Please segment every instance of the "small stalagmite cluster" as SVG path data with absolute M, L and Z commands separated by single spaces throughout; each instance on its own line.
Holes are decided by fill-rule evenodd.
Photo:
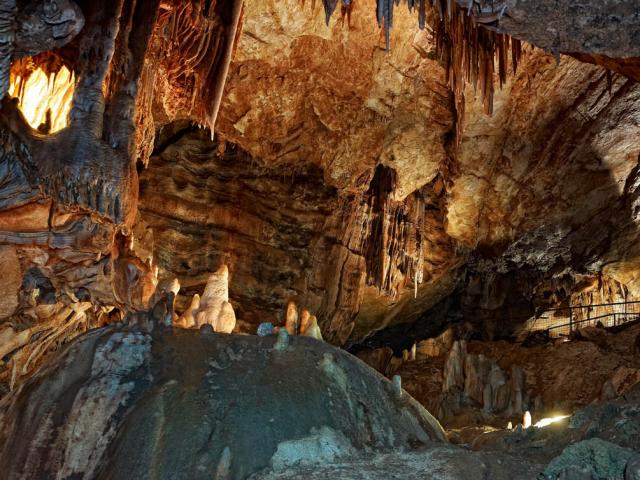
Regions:
M 494 359 L 487 358 L 484 354 L 468 354 L 465 340 L 454 343 L 445 363 L 443 374 L 443 391 L 445 395 L 442 404 L 442 408 L 449 411 L 441 413 L 440 418 L 452 416 L 468 402 L 477 405 L 486 412 L 501 414 L 506 416 L 521 415 L 535 408 L 539 413 L 543 406 L 535 404 L 541 399 L 530 399 L 526 388 L 525 375 L 521 367 L 513 365 L 510 372 L 505 372 L 499 367 Z
M 202 295 L 194 294 L 189 305 L 185 311 L 176 321 L 176 325 L 188 328 L 199 328 L 205 325 L 211 325 L 214 332 L 231 333 L 234 329 L 236 325 L 236 319 L 233 307 L 229 301 L 229 292 L 228 288 L 229 280 L 229 270 L 226 265 L 222 265 L 217 271 L 209 276 L 204 291 Z
M 285 321 L 285 329 L 289 335 L 298 335 L 311 337 L 319 340 L 323 340 L 316 316 L 311 314 L 308 310 L 304 309 L 299 313 L 297 308 L 294 302 L 289 302 L 287 305 Z

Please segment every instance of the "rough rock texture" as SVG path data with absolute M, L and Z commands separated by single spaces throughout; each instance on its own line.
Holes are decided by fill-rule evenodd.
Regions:
M 109 321 L 111 313 L 117 318 L 119 312 L 112 309 L 143 308 L 155 289 L 155 278 L 148 266 L 131 252 L 128 241 L 113 223 L 86 210 L 71 209 L 52 200 L 38 186 L 39 175 L 34 175 L 32 159 L 26 146 L 12 133 L 4 129 L 0 134 L 0 231 L 3 298 L 1 302 L 0 325 L 1 344 L 0 382 L 3 388 L 11 388 L 34 372 L 49 352 L 80 333 Z
M 636 389 L 627 399 L 589 407 L 576 413 L 571 419 L 548 427 L 495 431 L 479 437 L 472 450 L 448 447 L 437 447 L 417 452 L 403 453 L 399 452 L 371 457 L 354 456 L 348 461 L 342 461 L 329 465 L 323 464 L 269 471 L 251 478 L 266 480 L 305 478 L 327 480 L 332 478 L 373 479 L 399 478 L 417 480 L 425 478 L 425 471 L 432 478 L 440 480 L 461 480 L 482 478 L 501 479 L 527 479 L 538 478 L 547 480 L 574 479 L 624 479 L 633 478 L 637 471 L 638 443 L 640 432 L 640 389 Z
M 10 478 L 43 478 L 53 473 L 82 478 L 144 477 L 152 472 L 160 477 L 237 479 L 342 478 L 424 478 L 425 470 L 438 479 L 473 479 L 480 473 L 492 479 L 529 479 L 544 471 L 547 479 L 555 479 L 577 468 L 591 468 L 604 478 L 621 478 L 621 472 L 632 472 L 640 438 L 640 385 L 630 390 L 624 398 L 579 410 L 569 419 L 550 427 L 495 431 L 476 438 L 472 450 L 446 445 L 440 425 L 412 398 L 346 352 L 309 338 L 293 337 L 282 343 L 282 335 L 261 337 L 217 334 L 205 329 L 198 331 L 166 327 L 157 304 L 151 312 L 129 316 L 129 322 L 94 330 L 71 344 L 53 363 L 0 402 L 0 465 Z
M 598 471 L 615 470 L 613 476 L 605 474 L 595 478 L 622 478 L 621 474 L 626 468 L 626 464 L 634 460 L 637 455 L 640 436 L 640 411 L 638 402 L 640 398 L 640 388 L 637 386 L 624 397 L 613 401 L 594 404 L 577 411 L 569 418 L 542 428 L 533 428 L 496 431 L 479 436 L 474 442 L 472 449 L 485 452 L 498 452 L 522 455 L 533 461 L 549 463 L 547 479 L 563 478 L 561 472 L 554 466 L 563 465 L 562 470 L 567 467 L 579 467 Z
M 207 131 L 174 124 L 172 129 L 167 128 L 157 153 L 141 176 L 141 217 L 135 231 L 136 238 L 146 238 L 154 259 L 161 269 L 160 276 L 177 277 L 186 297 L 200 292 L 209 274 L 223 262 L 230 268 L 229 299 L 235 310 L 241 330 L 253 332 L 262 321 L 283 325 L 288 302 L 292 301 L 317 317 L 323 336 L 333 342 L 345 344 L 351 335 L 357 338 L 394 321 L 409 321 L 450 291 L 452 272 L 460 261 L 453 244 L 444 235 L 443 214 L 440 208 L 442 191 L 436 180 L 402 201 L 391 200 L 394 184 L 384 184 L 394 173 L 381 167 L 366 192 L 357 193 L 328 186 L 320 168 L 305 163 L 295 166 L 273 166 L 251 156 L 231 144 L 222 153 L 209 141 Z M 190 300 L 179 299 L 178 305 L 184 310 Z
M 569 300 L 572 292 L 584 289 L 583 274 L 600 277 L 589 290 L 594 291 L 611 280 L 621 282 L 624 300 L 637 295 L 635 239 L 639 230 L 635 212 L 638 155 L 640 146 L 637 142 L 640 108 L 640 88 L 637 83 L 620 76 L 609 77 L 603 69 L 563 57 L 558 67 L 552 57 L 535 52 L 525 55 L 518 74 L 495 96 L 493 117 L 482 116 L 480 102 L 467 102 L 465 129 L 455 155 L 456 168 L 450 179 L 447 206 L 446 229 L 453 239 L 474 250 L 459 298 L 460 312 L 467 320 L 482 324 L 489 337 L 509 334 L 509 324 L 532 315 L 534 308 Z M 603 302 L 617 301 L 616 295 L 602 295 Z
M 143 315 L 134 320 L 141 326 L 113 326 L 94 331 L 75 342 L 49 368 L 4 399 L 0 407 L 0 466 L 10 479 L 44 478 L 52 474 L 82 478 L 144 478 L 151 472 L 161 478 L 195 478 L 241 479 L 270 465 L 283 466 L 312 457 L 304 453 L 319 448 L 324 458 L 355 452 L 424 447 L 444 443 L 444 433 L 436 420 L 405 392 L 394 390 L 389 382 L 354 357 L 323 342 L 303 337 L 292 337 L 285 348 L 275 349 L 276 337 L 239 336 L 163 327 Z
M 416 16 L 405 9 L 398 9 L 392 34 L 393 50 L 389 53 L 384 52 L 384 37 L 380 35 L 372 2 L 355 5 L 351 19 L 334 16 L 326 27 L 319 2 L 306 2 L 302 8 L 297 0 L 247 1 L 243 32 L 232 64 L 216 131 L 226 139 L 236 143 L 253 156 L 270 163 L 288 163 L 311 162 L 323 168 L 328 184 L 344 188 L 364 188 L 378 162 L 395 169 L 398 175 L 397 199 L 402 199 L 434 178 L 446 156 L 444 141 L 453 124 L 453 115 L 443 67 L 433 57 L 434 44 L 427 34 L 416 29 Z
M 637 295 L 637 236 L 638 86 L 625 77 L 562 56 L 560 65 L 539 51 L 525 53 L 514 77 L 506 79 L 506 58 L 497 60 L 501 92 L 496 93 L 493 118 L 485 116 L 487 84 L 466 92 L 466 111 L 448 85 L 459 85 L 464 72 L 446 69 L 450 59 L 441 57 L 443 42 L 458 42 L 462 36 L 440 36 L 436 11 L 430 11 L 431 29 L 416 30 L 416 11 L 396 10 L 388 53 L 372 1 L 353 3 L 325 26 L 319 2 L 269 1 L 197 1 L 121 0 L 105 3 L 78 0 L 86 25 L 68 47 L 30 60 L 52 74 L 62 63 L 72 67 L 78 78 L 69 128 L 56 135 L 36 134 L 24 122 L 12 101 L 3 103 L 0 122 L 2 150 L 1 242 L 3 265 L 22 274 L 2 285 L 9 292 L 2 306 L 4 351 L 17 352 L 27 343 L 45 337 L 30 327 L 54 317 L 56 335 L 25 357 L 28 365 L 71 335 L 58 331 L 89 312 L 91 326 L 119 318 L 120 311 L 141 308 L 155 285 L 153 257 L 165 278 L 177 276 L 183 287 L 177 304 L 187 311 L 191 296 L 223 260 L 230 265 L 230 303 L 237 314 L 239 330 L 250 331 L 265 320 L 281 325 L 286 305 L 292 300 L 316 316 L 322 335 L 335 344 L 352 345 L 383 329 L 394 338 L 396 351 L 439 332 L 448 321 L 464 316 L 489 338 L 511 335 L 537 308 L 574 299 L 584 277 L 598 278 L 601 286 L 616 283 L 623 299 Z M 580 8 L 556 1 L 562 13 L 551 21 L 558 35 L 549 46 L 540 29 L 551 1 L 533 5 L 513 0 L 499 5 L 482 1 L 471 3 L 471 12 L 500 18 L 475 18 L 489 28 L 526 28 L 523 38 L 633 76 L 634 59 L 621 59 L 620 51 L 636 54 L 637 8 L 627 2 L 585 2 Z M 4 1 L 1 30 L 3 48 L 13 41 L 15 2 Z M 0 368 L 3 381 L 13 386 L 21 371 L 7 357 Z M 45 271 L 29 275 L 54 288 L 16 288 L 33 268 Z M 213 132 L 184 127 L 190 121 L 212 128 L 226 83 L 214 141 L 206 140 Z M 138 205 L 138 171 L 145 169 L 155 148 L 149 169 L 142 173 L 141 221 L 133 227 Z M 51 292 L 41 308 L 24 293 Z M 32 2 L 46 14 L 51 2 Z M 487 63 L 480 72 L 486 77 L 495 69 Z M 76 34 L 78 21 L 62 22 Z
M 484 115 L 482 102 L 468 91 L 463 133 L 457 146 L 449 143 L 444 133 L 439 137 L 443 151 L 431 181 L 409 195 L 422 181 L 407 188 L 405 165 L 387 162 L 380 138 L 367 130 L 378 125 L 355 117 L 344 125 L 365 125 L 356 131 L 341 132 L 340 141 L 354 142 L 363 135 L 368 143 L 349 146 L 376 160 L 344 163 L 349 181 L 336 181 L 337 161 L 327 162 L 324 151 L 343 151 L 333 142 L 316 143 L 327 131 L 309 104 L 319 94 L 340 97 L 350 77 L 314 93 L 335 71 L 297 59 L 294 52 L 312 39 L 341 33 L 352 48 L 363 48 L 362 25 L 327 28 L 295 9 L 286 13 L 267 3 L 247 19 L 246 31 L 240 43 L 220 115 L 218 148 L 228 160 L 221 164 L 205 134 L 172 135 L 178 126 L 167 127 L 142 181 L 142 218 L 157 234 L 154 243 L 161 268 L 179 278 L 187 293 L 220 259 L 231 258 L 231 302 L 249 331 L 262 321 L 281 322 L 289 299 L 314 313 L 325 336 L 338 344 L 356 343 L 378 330 L 405 324 L 392 332 L 398 349 L 434 334 L 453 317 L 465 316 L 490 338 L 510 335 L 538 308 L 569 301 L 588 301 L 575 295 L 583 291 L 603 302 L 632 299 L 636 294 L 635 278 L 637 225 L 634 215 L 636 165 L 640 148 L 635 140 L 639 132 L 640 92 L 635 82 L 565 56 L 557 67 L 554 57 L 538 51 L 525 53 L 516 75 L 495 95 L 494 116 Z M 384 58 L 376 78 L 385 86 L 400 82 L 388 115 L 406 116 L 404 98 L 419 103 L 423 93 L 415 84 L 440 74 L 436 62 L 410 57 L 402 41 Z M 258 202 L 248 203 L 232 185 L 246 185 L 238 173 L 251 176 L 252 199 L 274 198 L 285 216 L 268 211 Z M 191 168 L 180 173 L 182 185 L 201 185 L 198 175 L 206 175 L 213 191 L 202 198 L 202 188 L 185 188 L 171 184 L 182 164 L 205 163 L 205 172 Z M 298 132 L 286 140 L 299 145 L 280 158 L 262 138 L 286 138 L 274 128 Z M 430 70 L 399 78 L 383 65 L 400 61 L 404 70 L 414 63 Z M 212 252 L 200 272 L 185 272 L 193 252 Z M 257 30 L 284 48 L 268 55 L 256 45 Z M 332 52 L 336 41 L 323 48 L 336 65 L 350 55 L 351 48 Z M 425 171 L 425 160 L 412 154 L 405 158 L 410 166 Z M 246 118 L 242 135 L 230 119 L 236 110 Z M 373 69 L 360 57 L 350 62 L 351 68 Z M 619 293 L 606 294 L 603 286 L 619 282 Z M 254 251 L 269 268 L 255 269 Z M 216 232 L 198 233 L 198 225 L 216 226 Z M 388 144 L 405 151 L 403 142 L 392 136 Z M 303 192 L 310 197 L 302 203 L 291 201 Z M 345 118 L 348 112 L 331 111 L 331 118 Z M 214 163 L 219 183 L 210 180 Z M 271 79 L 281 67 L 281 82 Z M 367 102 L 357 112 L 373 108 Z M 441 301 L 453 293 L 453 302 Z M 451 109 L 446 101 L 437 108 Z M 207 209 L 206 221 L 199 212 Z
M 361 350 L 357 355 L 390 378 L 394 375 L 400 375 L 405 389 L 437 417 L 451 435 L 451 440 L 457 443 L 468 443 L 485 429 L 504 428 L 510 421 L 514 425 L 521 423 L 523 411 L 530 410 L 534 423 L 543 418 L 572 413 L 592 403 L 623 397 L 640 385 L 640 361 L 636 344 L 640 339 L 640 325 L 636 324 L 616 333 L 598 329 L 598 336 L 582 336 L 578 339 L 525 346 L 508 342 L 456 341 L 453 348 L 437 357 L 419 355 L 416 361 L 404 360 L 398 357 L 389 358 L 391 352 L 385 349 Z
M 595 438 L 569 445 L 558 457 L 553 459 L 545 470 L 546 478 L 555 478 L 559 476 L 582 475 L 586 478 L 605 478 L 615 480 L 623 480 L 627 463 L 636 454 L 633 450 L 624 448 L 606 441 Z
M 632 0 L 624 0 L 588 1 L 577 4 L 569 0 L 562 0 L 555 2 L 529 2 L 521 0 L 507 0 L 496 6 L 496 10 L 505 9 L 498 23 L 498 28 L 512 35 L 544 49 L 565 52 L 577 52 L 595 54 L 622 59 L 629 57 L 640 57 L 640 11 L 636 2 Z
M 473 107 L 477 104 L 468 104 L 465 122 L 466 127 L 456 158 L 459 174 L 454 177 L 447 219 L 447 231 L 453 237 L 470 246 L 508 250 L 509 243 L 523 236 L 510 259 L 523 264 L 533 255 L 521 250 L 535 248 L 535 235 L 554 240 L 555 249 L 544 256 L 539 253 L 539 261 L 546 260 L 550 266 L 575 243 L 568 243 L 569 230 L 576 237 L 585 236 L 584 230 L 614 223 L 597 215 L 625 192 L 625 185 L 634 171 L 640 150 L 635 138 L 638 134 L 640 87 L 634 82 L 619 76 L 609 83 L 604 69 L 582 64 L 565 56 L 557 67 L 553 58 L 536 52 L 528 56 L 521 72 L 497 95 L 492 118 L 484 117 Z M 629 219 L 630 212 L 622 210 L 619 228 Z M 589 255 L 584 246 L 573 255 Z

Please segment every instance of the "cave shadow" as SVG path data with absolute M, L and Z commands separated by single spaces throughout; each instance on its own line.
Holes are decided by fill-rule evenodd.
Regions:
M 577 285 L 576 275 L 600 275 L 606 262 L 628 262 L 640 257 L 640 249 L 620 250 L 620 238 L 626 238 L 630 247 L 637 243 L 640 233 L 640 157 L 621 188 L 611 171 L 606 168 L 600 154 L 589 145 L 579 145 L 581 162 L 572 168 L 584 170 L 571 177 L 557 177 L 555 182 L 547 186 L 549 195 L 554 187 L 570 193 L 556 209 L 556 221 L 547 223 L 547 219 L 542 219 L 537 229 L 519 232 L 512 242 L 480 245 L 469 254 L 466 264 L 462 267 L 460 280 L 453 292 L 410 324 L 399 324 L 379 331 L 350 349 L 354 353 L 365 348 L 391 347 L 397 355 L 417 342 L 440 335 L 443 331 L 452 326 L 459 338 L 485 340 L 505 339 L 514 342 L 516 331 L 530 318 L 545 309 L 557 306 L 568 306 L 571 295 Z M 586 170 L 583 165 L 598 165 L 598 169 Z M 585 177 L 590 177 L 590 184 L 584 184 Z

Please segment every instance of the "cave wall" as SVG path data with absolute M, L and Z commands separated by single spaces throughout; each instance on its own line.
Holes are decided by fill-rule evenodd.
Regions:
M 192 96 L 205 89 L 200 106 L 189 113 L 200 119 L 205 116 L 212 125 L 217 109 L 214 99 L 220 97 L 232 48 L 235 43 L 241 1 L 216 1 L 216 8 L 198 2 L 160 1 L 154 0 L 99 2 L 65 0 L 56 2 L 3 2 L 0 6 L 0 190 L 0 264 L 5 268 L 0 283 L 4 297 L 0 314 L 0 396 L 30 377 L 66 342 L 89 329 L 123 319 L 126 314 L 147 308 L 157 285 L 154 266 L 133 251 L 135 240 L 131 233 L 138 206 L 138 178 L 136 164 L 143 165 L 153 144 L 156 123 L 149 100 L 154 97 L 156 74 L 170 78 L 165 67 L 149 73 L 151 66 L 173 65 L 172 74 L 185 59 L 160 50 L 159 29 L 165 42 L 173 42 L 194 24 L 206 31 L 206 38 L 215 40 L 195 65 L 183 62 L 182 79 L 189 85 L 177 93 Z M 74 72 L 73 98 L 66 128 L 53 133 L 46 121 L 35 130 L 28 124 L 18 106 L 19 101 L 6 95 L 11 81 L 14 93 L 22 90 L 29 75 L 39 69 L 52 81 L 64 65 Z M 189 18 L 183 16 L 180 31 L 165 29 L 167 21 L 188 10 Z M 205 83 L 194 85 L 191 80 L 204 77 Z M 35 101 L 42 92 L 31 92 Z
M 526 47 L 516 72 L 507 79 L 504 44 L 497 50 L 480 45 L 442 49 L 442 42 L 458 42 L 462 38 L 441 33 L 445 18 L 430 9 L 427 29 L 416 30 L 418 12 L 397 8 L 388 43 L 377 21 L 374 2 L 352 4 L 340 14 L 325 19 L 319 2 L 232 0 L 216 2 L 140 0 L 66 2 L 73 17 L 64 40 L 56 37 L 48 8 L 23 11 L 23 2 L 4 13 L 0 27 L 11 34 L 0 39 L 0 96 L 5 94 L 11 68 L 41 66 L 51 75 L 63 64 L 72 67 L 77 78 L 69 127 L 53 135 L 28 127 L 12 99 L 4 98 L 0 111 L 0 244 L 6 294 L 1 306 L 2 381 L 9 384 L 33 371 L 36 360 L 82 330 L 146 307 L 156 286 L 155 265 L 166 278 L 177 275 L 184 284 L 179 308 L 223 260 L 232 268 L 232 301 L 240 314 L 240 330 L 250 331 L 263 320 L 279 323 L 287 300 L 314 311 L 328 340 L 343 345 L 355 344 L 380 329 L 433 324 L 457 317 L 488 325 L 499 336 L 506 318 L 532 313 L 535 308 L 580 297 L 607 300 L 638 296 L 638 90 L 635 58 L 617 58 L 623 51 L 635 56 L 634 27 L 613 38 L 638 13 L 625 2 L 616 5 L 587 3 L 581 12 L 567 11 L 553 22 L 564 35 L 550 43 L 538 35 L 547 2 L 527 11 L 521 2 L 506 1 L 507 15 L 491 3 L 488 27 L 504 26 L 550 50 L 552 55 Z M 477 90 L 459 88 L 473 71 L 456 71 L 458 61 L 475 47 L 484 61 L 500 52 L 495 82 L 487 81 L 495 67 L 485 64 Z M 42 23 L 45 38 L 33 49 L 17 34 Z M 472 19 L 448 25 L 469 27 L 485 1 L 473 4 Z M 141 215 L 137 223 L 139 171 L 142 175 Z M 192 122 L 207 129 L 174 128 Z M 582 64 L 560 52 L 601 66 Z M 602 8 L 613 13 L 603 21 Z
M 171 239 L 165 224 L 155 244 L 167 274 L 189 279 L 175 262 L 165 260 L 177 245 L 214 252 L 207 270 L 226 257 L 236 263 L 237 277 L 231 280 L 243 321 L 254 326 L 266 315 L 269 321 L 281 322 L 286 302 L 291 299 L 317 313 L 325 336 L 340 344 L 356 344 L 376 331 L 390 327 L 408 340 L 435 333 L 442 322 L 462 318 L 479 326 L 489 338 L 512 334 L 519 324 L 538 310 L 577 298 L 586 277 L 599 301 L 618 301 L 622 296 L 599 291 L 592 285 L 613 284 L 629 299 L 634 298 L 636 224 L 633 218 L 633 188 L 638 156 L 638 85 L 631 79 L 566 56 L 560 58 L 527 46 L 517 70 L 494 95 L 493 115 L 487 116 L 481 93 L 467 88 L 462 135 L 456 140 L 454 101 L 447 92 L 444 66 L 436 57 L 432 35 L 411 29 L 415 16 L 398 9 L 389 53 L 384 52 L 384 39 L 368 20 L 371 10 L 357 9 L 350 18 L 334 17 L 326 27 L 320 14 L 282 2 L 248 2 L 243 33 L 230 72 L 216 130 L 218 149 L 231 148 L 253 158 L 256 186 L 265 182 L 264 171 L 291 177 L 292 184 L 311 182 L 308 188 L 331 206 L 310 220 L 303 216 L 284 218 L 224 192 L 207 198 L 216 208 L 231 211 L 230 204 L 237 201 L 247 219 L 259 213 L 276 229 L 297 229 L 306 224 L 305 260 L 289 261 L 300 252 L 281 241 L 277 250 L 287 258 L 279 260 L 290 279 L 255 271 L 249 243 L 237 248 L 239 234 L 203 237 L 186 231 L 181 244 Z M 162 199 L 142 196 L 143 211 L 153 209 L 156 223 L 169 214 Z M 298 210 L 285 185 L 276 184 L 282 209 Z M 394 177 L 382 200 L 377 199 L 380 168 Z M 255 285 L 257 277 L 271 282 L 270 288 L 242 290 L 240 285 Z M 192 215 L 187 197 L 196 195 L 182 192 L 184 216 Z M 147 178 L 169 176 L 154 170 L 153 159 Z M 298 175 L 313 168 L 313 181 Z M 202 283 L 205 269 L 189 282 Z M 421 234 L 402 235 L 406 227 Z M 232 184 L 243 184 L 235 172 Z M 260 234 L 250 234 L 260 246 Z M 159 188 L 158 196 L 172 188 Z M 385 204 L 377 213 L 375 203 Z
M 393 170 L 380 166 L 367 192 L 356 194 L 327 185 L 323 170 L 312 164 L 274 166 L 250 156 L 236 145 L 212 143 L 208 131 L 183 124 L 177 125 L 141 175 L 140 219 L 134 233 L 146 245 L 153 244 L 149 254 L 160 268 L 160 279 L 177 277 L 181 286 L 178 306 L 185 309 L 190 296 L 201 291 L 210 273 L 224 262 L 230 268 L 230 297 L 238 318 L 240 331 L 253 332 L 260 322 L 283 324 L 287 303 L 291 301 L 317 315 L 325 338 L 339 344 L 364 336 L 373 328 L 414 315 L 433 304 L 448 292 L 449 285 L 440 283 L 441 277 L 452 273 L 458 259 L 451 251 L 452 246 L 444 236 L 443 215 L 440 209 L 441 181 L 435 181 L 402 201 L 392 200 L 393 184 L 385 186 L 385 179 L 395 178 Z
M 335 15 L 326 26 L 320 2 L 307 2 L 302 6 L 295 0 L 247 1 L 243 32 L 230 70 L 216 131 L 223 138 L 237 144 L 253 156 L 271 164 L 310 162 L 323 168 L 328 183 L 340 188 L 366 190 L 376 165 L 380 162 L 396 170 L 398 177 L 395 195 L 400 200 L 432 180 L 447 157 L 443 141 L 453 126 L 454 114 L 443 65 L 436 60 L 433 40 L 427 32 L 416 30 L 416 13 L 398 8 L 392 33 L 393 50 L 385 53 L 383 32 L 378 28 L 373 4 L 355 4 L 350 17 Z

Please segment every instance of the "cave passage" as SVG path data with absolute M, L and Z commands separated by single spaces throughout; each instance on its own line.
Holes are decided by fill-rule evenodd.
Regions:
M 0 0 L 0 470 L 2 479 L 290 479 L 640 479 L 640 6 L 637 1 L 503 0 Z

